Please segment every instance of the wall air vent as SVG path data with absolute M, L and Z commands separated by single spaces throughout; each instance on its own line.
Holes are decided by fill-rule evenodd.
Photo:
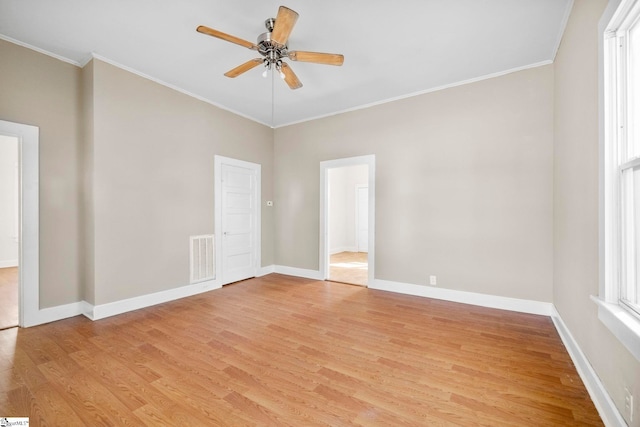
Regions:
M 208 235 L 190 236 L 190 283 L 196 283 L 208 280 L 215 279 L 214 235 Z

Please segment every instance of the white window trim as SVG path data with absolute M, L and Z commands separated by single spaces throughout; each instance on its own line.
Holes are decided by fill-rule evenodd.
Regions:
M 608 144 L 607 141 L 619 139 L 619 116 L 624 117 L 624 99 L 618 99 L 617 82 L 619 75 L 609 72 L 610 68 L 620 69 L 616 32 L 621 26 L 632 9 L 640 8 L 640 0 L 611 0 L 601 19 L 599 27 L 600 43 L 599 47 L 600 87 L 599 105 L 600 137 L 600 273 L 599 297 L 591 297 L 598 306 L 598 317 L 632 354 L 640 361 L 640 319 L 619 302 L 619 279 L 622 272 L 620 268 L 620 242 L 621 238 L 619 219 L 619 180 L 615 178 L 618 170 L 618 144 Z
M 627 310 L 623 308 L 617 303 L 607 303 L 598 297 L 592 296 L 592 300 L 598 305 L 598 318 L 624 345 L 634 356 L 638 360 L 640 360 L 640 321 Z

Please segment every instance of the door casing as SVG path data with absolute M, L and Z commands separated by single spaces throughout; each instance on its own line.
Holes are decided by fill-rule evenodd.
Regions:
M 366 233 L 362 233 L 361 216 L 361 195 L 363 192 L 367 198 L 367 210 L 368 208 L 368 187 L 360 185 L 356 186 L 355 195 L 356 193 L 355 202 L 356 210 L 355 217 L 356 243 L 356 247 L 358 252 L 365 252 L 361 250 L 364 247 L 366 247 L 368 253 L 368 221 L 367 224 Z M 364 236 L 367 240 L 365 245 L 362 245 L 362 239 Z M 368 212 L 365 216 L 364 221 L 368 220 Z
M 40 306 L 39 295 L 39 127 L 0 120 L 0 134 L 17 138 L 19 150 L 19 288 L 19 327 L 27 327 L 42 323 L 39 319 Z
M 320 162 L 320 197 L 319 258 L 319 275 L 324 280 L 328 279 L 329 271 L 329 225 L 328 227 L 329 214 L 328 210 L 329 206 L 329 176 L 328 172 L 330 169 L 351 166 L 364 165 L 368 166 L 368 268 L 368 285 L 373 284 L 375 273 L 375 155 L 365 155 L 354 157 L 324 161 Z

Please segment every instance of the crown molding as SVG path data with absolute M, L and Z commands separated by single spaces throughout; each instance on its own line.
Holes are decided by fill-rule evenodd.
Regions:
M 12 38 L 2 34 L 0 34 L 0 39 L 37 52 L 45 55 L 59 60 L 78 67 L 81 67 L 81 64 L 76 61 L 70 59 L 65 57 L 35 46 L 29 44 Z

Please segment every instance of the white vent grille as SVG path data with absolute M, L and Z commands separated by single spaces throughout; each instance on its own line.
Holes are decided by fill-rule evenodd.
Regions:
M 191 272 L 190 279 L 190 283 L 195 283 L 216 278 L 215 276 L 214 235 L 190 236 L 190 268 Z

